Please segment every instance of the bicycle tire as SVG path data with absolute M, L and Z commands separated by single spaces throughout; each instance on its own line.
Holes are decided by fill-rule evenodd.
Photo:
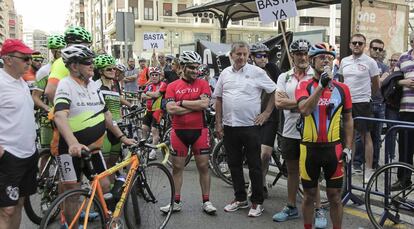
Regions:
M 170 219 L 174 202 L 174 196 L 175 190 L 172 175 L 166 167 L 160 163 L 156 162 L 151 162 L 145 168 L 141 167 L 139 168 L 132 184 L 131 191 L 128 196 L 124 206 L 124 216 L 126 224 L 130 229 L 135 228 L 164 228 Z M 160 208 L 161 207 L 170 203 L 170 211 L 166 214 L 161 213 Z M 134 197 L 137 197 L 137 203 L 134 203 Z M 133 219 L 133 214 L 140 219 Z M 136 204 L 135 210 L 133 204 Z M 136 211 L 130 211 L 131 208 Z M 140 211 L 139 209 L 144 209 L 144 211 Z M 132 192 L 136 189 L 136 193 Z
M 53 201 L 58 195 L 57 182 L 59 178 L 58 171 L 58 166 L 55 158 L 50 155 L 50 151 L 45 150 L 40 154 L 40 158 L 45 157 L 49 157 L 43 169 L 41 171 L 40 166 L 41 160 L 39 160 L 39 175 L 37 179 L 37 192 L 30 196 L 25 198 L 24 207 L 26 214 L 31 221 L 36 224 L 39 225 L 43 217 L 43 212 L 42 207 L 47 209 Z M 37 199 L 32 202 L 31 198 Z M 38 204 L 38 199 L 40 199 L 40 204 Z M 45 206 L 41 205 L 45 204 Z
M 62 215 L 62 212 L 60 212 L 61 218 L 60 217 L 57 223 L 52 215 L 56 215 L 55 210 L 61 211 L 60 207 L 63 203 L 65 201 L 69 198 L 77 199 L 81 197 L 90 199 L 90 195 L 89 190 L 79 189 L 72 189 L 74 190 L 69 190 L 58 196 L 53 202 L 43 218 L 40 224 L 40 229 L 55 228 L 59 228 L 61 225 L 61 220 L 65 220 Z M 106 224 L 101 204 L 95 195 L 93 202 L 93 206 L 91 208 L 91 212 L 96 212 L 97 216 L 93 222 L 91 218 L 90 223 L 95 225 L 92 226 L 88 224 L 89 227 L 98 228 L 102 228 L 102 229 L 106 228 Z
M 230 169 L 228 168 L 227 161 L 226 153 L 223 141 L 224 140 L 220 140 L 216 145 L 213 150 L 212 157 L 212 164 L 217 173 L 219 178 L 220 178 L 226 183 L 230 185 L 233 185 L 233 183 L 230 172 Z M 245 180 L 245 187 L 248 187 L 249 183 L 248 181 L 246 182 Z
M 403 209 L 406 205 L 406 200 L 411 197 L 407 195 L 414 193 L 414 186 L 410 185 L 406 190 L 391 192 L 391 186 L 395 180 L 391 180 L 396 178 L 397 169 L 407 169 L 414 173 L 414 167 L 406 163 L 399 162 L 395 162 L 383 166 L 376 170 L 370 179 L 366 187 L 365 202 L 366 210 L 371 223 L 376 229 L 383 228 L 383 224 L 386 222 L 387 218 L 379 218 L 378 215 L 388 215 L 394 217 L 394 223 L 399 223 L 401 214 L 399 213 L 403 212 L 409 214 L 412 221 L 410 224 L 413 224 L 414 214 L 414 203 L 411 203 L 408 211 Z M 373 212 L 375 207 L 383 210 L 382 214 Z M 376 192 L 385 195 L 378 198 L 379 195 L 373 193 Z M 387 188 L 388 192 L 386 192 L 386 183 L 388 187 Z M 386 178 L 388 182 L 384 182 Z

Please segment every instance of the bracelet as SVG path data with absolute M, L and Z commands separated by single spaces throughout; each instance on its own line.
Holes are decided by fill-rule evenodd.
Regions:
M 121 140 L 123 136 L 124 138 L 125 136 L 125 134 L 123 134 L 117 138 L 119 139 L 117 140 Z

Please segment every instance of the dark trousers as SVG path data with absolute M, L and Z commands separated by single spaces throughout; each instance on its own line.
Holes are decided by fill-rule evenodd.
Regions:
M 401 130 L 399 133 L 399 162 L 404 162 L 413 165 L 414 144 L 413 143 L 414 136 L 414 132 L 412 129 L 411 131 Z M 412 172 L 408 170 L 398 169 L 398 180 L 402 182 L 409 182 L 411 179 Z M 414 112 L 401 112 L 400 115 L 400 121 L 414 122 Z
M 260 152 L 260 128 L 256 126 L 246 127 L 234 127 L 224 126 L 224 146 L 226 150 L 228 164 L 230 169 L 232 178 L 235 195 L 235 199 L 238 201 L 244 201 L 247 199 L 247 195 L 245 187 L 245 183 L 243 171 L 243 162 L 246 157 L 249 170 L 249 175 L 251 182 L 252 190 L 251 203 L 262 204 L 264 199 L 263 194 L 263 184 Z
M 394 132 L 394 133 L 385 139 L 385 143 L 386 153 L 388 153 L 390 159 L 394 159 L 395 158 L 395 154 L 396 138 L 397 132 Z M 386 119 L 391 120 L 399 120 L 399 111 L 397 110 L 392 109 L 387 106 L 386 109 L 385 113 Z M 389 129 L 393 126 L 395 125 L 391 124 L 387 124 L 387 128 Z

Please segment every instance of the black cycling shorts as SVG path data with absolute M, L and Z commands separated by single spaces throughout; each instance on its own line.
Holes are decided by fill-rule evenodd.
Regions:
M 277 122 L 271 121 L 266 121 L 261 127 L 261 144 L 264 145 L 272 147 L 274 147 L 274 144 L 277 132 Z

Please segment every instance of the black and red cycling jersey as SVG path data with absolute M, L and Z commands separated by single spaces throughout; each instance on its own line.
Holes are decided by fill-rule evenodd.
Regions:
M 186 81 L 182 79 L 180 79 L 168 84 L 167 90 L 165 96 L 167 103 L 172 101 L 176 102 L 186 100 L 199 100 L 202 95 L 207 95 L 209 98 L 211 95 L 211 91 L 208 82 L 202 79 L 197 79 L 191 83 Z M 172 129 L 201 129 L 206 126 L 203 111 L 195 111 L 190 113 L 182 115 L 172 115 Z

